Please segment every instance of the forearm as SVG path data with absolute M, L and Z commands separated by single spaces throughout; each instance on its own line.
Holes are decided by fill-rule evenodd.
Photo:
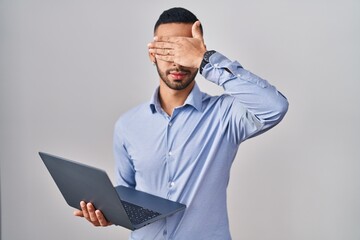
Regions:
M 122 128 L 120 122 L 117 122 L 114 133 L 113 144 L 113 149 L 115 160 L 115 173 L 116 183 L 117 185 L 121 185 L 129 187 L 135 187 L 136 183 L 135 182 L 135 175 L 134 177 L 135 172 L 129 155 L 126 150 L 126 148 L 124 145 L 123 129 Z

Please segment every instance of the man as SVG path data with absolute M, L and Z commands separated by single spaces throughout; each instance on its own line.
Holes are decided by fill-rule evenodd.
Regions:
M 160 79 L 159 85 L 149 103 L 142 104 L 123 115 L 116 124 L 114 136 L 114 145 L 117 183 L 186 204 L 186 210 L 132 232 L 129 239 L 217 239 L 222 240 L 231 239 L 227 214 L 226 193 L 231 166 L 241 142 L 264 132 L 279 123 L 287 111 L 288 103 L 285 97 L 266 81 L 246 70 L 238 62 L 230 60 L 218 52 L 206 49 L 202 34 L 202 27 L 196 16 L 184 8 L 173 8 L 166 11 L 159 17 L 154 30 L 154 41 L 148 45 L 150 59 L 156 66 Z M 95 210 L 91 203 L 81 202 L 82 211 L 75 211 L 74 215 L 84 217 L 97 227 L 110 225 L 99 210 Z M 210 96 L 200 91 L 194 79 L 198 71 L 206 79 L 223 87 L 225 92 L 220 96 Z

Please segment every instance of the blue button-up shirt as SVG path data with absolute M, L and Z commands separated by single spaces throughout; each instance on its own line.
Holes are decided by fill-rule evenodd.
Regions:
M 228 185 L 230 169 L 240 143 L 271 128 L 281 121 L 287 110 L 288 103 L 285 97 L 266 81 L 246 70 L 236 61 L 231 61 L 220 53 L 215 53 L 210 57 L 210 61 L 203 70 L 202 74 L 204 78 L 224 88 L 224 94 L 217 96 L 211 96 L 202 92 L 196 84 L 183 105 L 175 108 L 172 115 L 168 116 L 161 107 L 158 97 L 158 88 L 155 92 L 150 102 L 136 107 L 123 115 L 116 123 L 114 137 L 114 146 L 117 184 L 127 186 L 175 201 L 181 202 L 187 206 L 186 210 L 144 227 L 131 233 L 130 239 L 167 239 L 186 240 L 195 239 L 224 240 L 231 239 L 229 228 L 227 209 L 226 190 Z

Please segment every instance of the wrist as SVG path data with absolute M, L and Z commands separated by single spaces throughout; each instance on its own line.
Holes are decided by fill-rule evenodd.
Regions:
M 195 66 L 200 69 L 203 59 L 204 53 L 205 55 L 206 50 L 203 51 L 199 53 L 199 55 L 196 59 L 196 65 Z
M 200 65 L 199 70 L 200 74 L 202 74 L 203 69 L 210 61 L 210 57 L 215 53 L 217 52 L 214 50 L 208 50 L 210 51 L 206 51 L 203 56 L 203 58 Z

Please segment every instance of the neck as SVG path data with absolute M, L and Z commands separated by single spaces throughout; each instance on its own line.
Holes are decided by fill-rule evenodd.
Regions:
M 182 90 L 175 90 L 171 89 L 165 84 L 161 81 L 160 83 L 159 94 L 159 98 L 162 109 L 170 116 L 172 115 L 173 111 L 175 108 L 183 105 L 194 86 L 195 85 L 195 81 L 194 81 L 186 88 Z

